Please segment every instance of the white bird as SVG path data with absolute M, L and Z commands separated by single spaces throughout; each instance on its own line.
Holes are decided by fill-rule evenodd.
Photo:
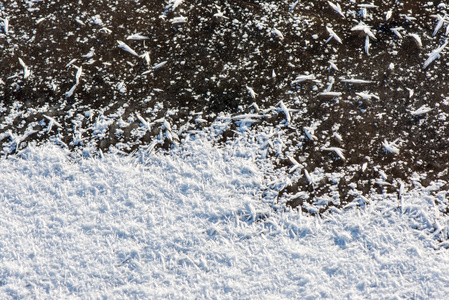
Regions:
M 21 58 L 18 58 L 19 62 L 22 66 L 24 70 L 23 73 L 24 80 L 25 79 L 29 77 L 31 72 L 30 71 L 26 64 L 25 64 Z
M 257 92 L 256 94 L 254 90 L 253 89 L 253 88 L 246 86 L 246 88 L 251 97 L 251 98 L 256 99 Z
M 440 54 L 444 49 L 447 45 L 448 44 L 448 40 L 446 40 L 446 42 L 442 45 L 436 49 L 432 51 L 429 55 L 429 57 L 425 62 L 423 67 L 424 69 L 428 66 L 436 59 L 440 57 Z
M 339 14 L 344 18 L 345 17 L 343 13 L 342 14 L 342 10 L 339 3 L 335 4 L 331 3 L 333 2 L 328 1 L 329 4 L 333 10 Z
M 149 37 L 141 35 L 140 33 L 136 33 L 136 34 L 131 35 L 127 37 L 127 40 L 145 40 L 149 39 Z
M 400 140 L 398 139 L 394 140 L 396 141 L 390 142 L 389 142 L 385 139 L 382 143 L 382 145 L 386 151 L 390 153 L 397 154 L 399 153 L 399 149 L 397 144 L 396 143 Z
M 345 160 L 345 158 L 343 154 L 343 153 L 345 150 L 341 148 L 337 147 L 323 147 L 322 150 L 325 151 L 331 151 L 335 153 L 343 160 Z
M 371 38 L 374 39 L 376 39 L 374 33 L 372 32 L 370 27 L 362 22 L 360 22 L 360 23 L 352 28 L 351 27 L 351 31 L 362 31 Z
M 332 28 L 328 27 L 326 27 L 327 31 L 329 32 L 330 36 L 326 42 L 326 43 L 330 41 L 333 38 L 338 42 L 341 44 L 342 44 L 342 40 L 338 36 L 333 30 Z
M 8 16 L 4 18 L 0 18 L 3 22 L 3 28 L 6 35 L 8 35 L 9 31 L 9 21 L 10 17 Z
M 417 45 L 421 48 L 422 46 L 422 42 L 420 36 L 416 34 L 407 34 L 410 36 L 414 39 Z
M 118 40 L 118 42 L 117 40 L 119 46 L 118 47 L 132 54 L 132 55 L 139 56 L 135 51 L 123 42 Z
M 278 29 L 274 28 L 272 31 L 272 34 L 276 35 L 280 40 L 284 40 L 284 37 L 282 33 Z
M 385 18 L 387 22 L 392 16 L 392 10 L 388 10 L 390 11 L 387 11 L 386 16 L 386 18 Z

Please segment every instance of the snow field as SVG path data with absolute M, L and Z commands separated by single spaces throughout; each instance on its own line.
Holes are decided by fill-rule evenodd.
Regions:
M 270 162 L 256 157 L 254 139 L 239 138 L 218 149 L 204 133 L 193 136 L 168 154 L 143 150 L 133 156 L 121 156 L 117 153 L 101 155 L 95 158 L 81 158 L 55 145 L 29 146 L 19 154 L 0 161 L 0 205 L 0 299 L 48 299 L 87 298 L 124 299 L 128 298 L 219 299 L 267 299 L 368 298 L 372 299 L 421 298 L 443 299 L 449 292 L 449 256 L 444 244 L 436 240 L 447 237 L 448 217 L 442 215 L 435 203 L 446 201 L 444 192 L 433 197 L 430 191 L 437 188 L 438 182 L 426 189 L 417 185 L 398 200 L 397 196 L 388 194 L 372 196 L 368 205 L 318 217 L 310 216 L 275 204 L 275 191 L 267 189 L 273 182 L 287 180 L 285 172 L 276 172 Z

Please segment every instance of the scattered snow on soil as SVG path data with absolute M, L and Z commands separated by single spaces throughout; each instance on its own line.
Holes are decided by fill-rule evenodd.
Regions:
M 0 299 L 34 298 L 39 299 L 59 299 L 71 297 L 120 299 L 129 298 L 223 299 L 288 298 L 442 298 L 449 293 L 449 256 L 446 243 L 449 218 L 440 212 L 438 204 L 446 205 L 446 192 L 437 192 L 438 182 L 425 188 L 416 181 L 415 187 L 401 190 L 401 194 L 378 194 L 364 198 L 365 205 L 344 208 L 338 213 L 327 213 L 318 218 L 275 202 L 277 193 L 288 180 L 286 173 L 275 170 L 269 161 L 255 155 L 259 143 L 256 135 L 244 134 L 222 147 L 214 146 L 209 133 L 201 131 L 167 153 L 143 150 L 132 156 L 122 156 L 117 152 L 88 158 L 80 157 L 56 145 L 29 146 L 18 154 L 0 161 L 0 205 Z

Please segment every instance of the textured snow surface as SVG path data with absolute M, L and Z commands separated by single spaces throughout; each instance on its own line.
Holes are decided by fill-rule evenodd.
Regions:
M 396 195 L 385 194 L 370 197 L 369 204 L 318 217 L 308 215 L 276 205 L 273 190 L 267 189 L 286 179 L 282 172 L 276 173 L 269 161 L 254 157 L 254 139 L 240 138 L 221 148 L 214 147 L 205 134 L 191 138 L 167 154 L 142 150 L 131 157 L 112 153 L 94 158 L 79 158 L 56 145 L 29 146 L 19 154 L 0 161 L 0 299 L 39 299 L 90 298 L 124 299 L 129 298 L 219 299 L 366 298 L 443 298 L 449 294 L 449 255 L 444 243 L 438 242 L 440 236 L 447 236 L 448 218 L 440 213 L 435 203 L 445 201 L 445 194 L 431 196 L 432 185 L 426 189 L 418 185 L 403 194 L 400 201 Z

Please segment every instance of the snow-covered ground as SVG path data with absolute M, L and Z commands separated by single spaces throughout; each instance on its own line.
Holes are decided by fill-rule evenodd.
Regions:
M 0 240 L 0 299 L 170 299 L 343 299 L 446 299 L 449 294 L 449 200 L 449 117 L 448 6 L 440 1 L 429 1 L 259 0 L 190 0 L 58 1 L 10 0 L 0 4 Z
M 276 171 L 269 161 L 256 155 L 260 149 L 260 134 L 245 132 L 222 147 L 215 147 L 211 131 L 204 131 L 195 134 L 167 153 L 144 149 L 132 156 L 110 153 L 84 159 L 56 145 L 29 146 L 18 154 L 0 161 L 0 204 L 0 299 L 54 299 L 83 298 L 124 299 L 128 298 L 219 299 L 298 299 L 303 298 L 442 299 L 449 294 L 449 254 L 445 243 L 449 218 L 439 212 L 438 203 L 446 204 L 445 192 L 430 193 L 438 188 L 438 183 L 423 189 L 419 184 L 403 189 L 400 199 L 396 194 L 374 195 L 364 199 L 367 204 L 319 216 L 311 216 L 277 203 L 276 192 L 288 181 L 287 172 Z

